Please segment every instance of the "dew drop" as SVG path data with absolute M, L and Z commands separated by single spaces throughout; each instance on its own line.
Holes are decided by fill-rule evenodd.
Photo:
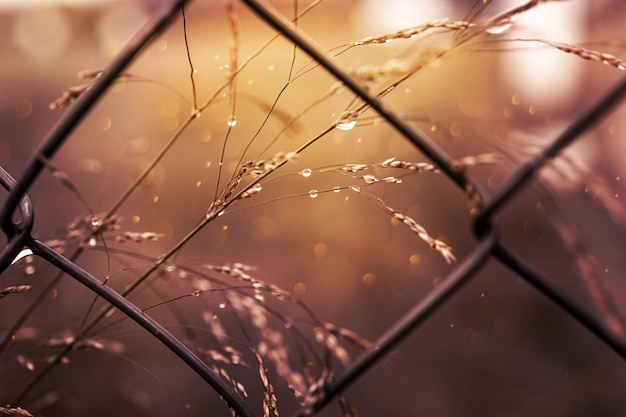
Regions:
M 310 190 L 309 192 L 309 196 L 312 198 L 317 198 L 318 194 L 318 191 L 316 190 Z
M 232 115 L 229 115 L 227 119 L 227 125 L 230 127 L 235 127 L 237 124 L 237 120 L 236 116 Z
M 337 186 L 336 186 L 334 187 L 333 188 L 333 192 L 338 193 L 341 191 L 341 187 Z
M 492 34 L 501 34 L 509 30 L 513 25 L 511 20 L 508 20 L 501 24 L 494 26 L 491 27 L 487 29 L 486 28 L 486 32 Z
M 36 270 L 35 266 L 31 265 L 29 265 L 24 268 L 24 273 L 27 275 L 33 275 L 36 271 Z
M 312 173 L 312 170 L 308 168 L 304 168 L 300 173 L 300 175 L 306 178 L 306 177 L 310 177 Z
M 354 128 L 357 122 L 356 120 L 351 120 L 353 121 L 339 123 L 337 126 L 338 129 L 346 131 L 350 130 Z
M 221 309 L 224 309 L 226 307 L 226 303 L 221 303 L 217 306 Z
M 359 192 L 361 191 L 360 186 L 356 185 L 354 185 L 350 187 L 353 191 L 358 193 Z
M 353 112 L 348 111 L 343 113 L 339 118 L 336 123 L 336 127 L 341 130 L 348 131 L 354 128 L 357 124 L 357 120 Z

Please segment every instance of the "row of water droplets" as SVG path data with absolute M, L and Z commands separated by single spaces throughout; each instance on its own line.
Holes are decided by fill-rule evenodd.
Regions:
M 353 129 L 357 123 L 357 116 L 354 112 L 350 111 L 346 111 L 339 117 L 335 123 L 335 128 L 346 131 Z M 303 177 L 307 178 L 311 176 L 313 172 L 310 168 L 305 168 L 298 173 Z M 317 198 L 320 192 L 317 189 L 313 189 L 308 192 L 310 198 Z M 354 185 L 349 188 L 356 192 L 360 192 L 360 188 L 358 185 Z M 338 186 L 334 186 L 332 190 L 333 192 L 337 193 L 341 191 L 342 187 Z
M 313 172 L 310 168 L 306 168 L 302 170 L 299 173 L 302 177 L 307 178 L 311 176 Z M 320 193 L 321 192 L 315 189 L 313 189 L 308 192 L 310 198 L 317 198 Z M 356 185 L 348 186 L 352 191 L 356 192 L 360 192 L 360 186 Z M 347 188 L 345 187 L 335 186 L 332 190 L 333 192 L 338 193 L 344 188 Z
M 339 117 L 335 123 L 335 128 L 346 131 L 353 129 L 357 123 L 357 116 L 354 112 L 350 111 L 346 111 Z M 235 127 L 237 124 L 237 118 L 234 114 L 230 114 L 227 118 L 226 122 L 229 127 Z

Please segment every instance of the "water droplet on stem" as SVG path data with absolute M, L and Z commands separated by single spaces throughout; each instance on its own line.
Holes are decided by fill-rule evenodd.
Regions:
M 347 111 L 342 114 L 337 121 L 336 124 L 337 129 L 347 131 L 352 129 L 356 126 L 357 122 L 357 118 L 355 114 L 351 111 Z

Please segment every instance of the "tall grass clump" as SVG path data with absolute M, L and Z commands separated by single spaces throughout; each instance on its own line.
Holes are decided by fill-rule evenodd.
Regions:
M 566 2 L 556 0 L 429 2 L 400 9 L 382 2 L 293 1 L 277 3 L 277 10 L 251 0 L 147 5 L 115 4 L 29 12 L 32 19 L 63 15 L 83 37 L 56 58 L 60 68 L 42 67 L 33 72 L 46 87 L 18 92 L 17 119 L 0 137 L 3 194 L 4 268 L 0 285 L 0 415 L 313 415 L 459 415 L 568 414 L 602 404 L 608 415 L 624 405 L 619 387 L 625 373 L 615 371 L 626 334 L 619 272 L 624 270 L 615 242 L 623 239 L 624 207 L 620 200 L 622 172 L 615 139 L 623 125 L 605 110 L 591 113 L 579 144 L 560 148 L 558 154 L 542 153 L 554 138 L 595 102 L 626 67 L 620 56 L 622 45 L 608 29 L 572 42 L 532 28 L 531 23 L 545 7 L 556 24 L 572 19 Z M 501 215 L 486 207 L 508 190 L 500 187 L 539 160 L 540 173 Z M 104 33 L 135 13 L 166 17 L 148 22 L 123 49 Z M 451 277 L 484 264 L 469 264 L 477 248 L 490 241 L 489 249 L 505 266 L 488 263 L 480 276 L 458 291 Z M 546 53 L 546 71 L 564 61 L 551 90 L 539 96 L 532 92 L 532 56 Z M 508 248 L 549 278 L 528 285 L 517 276 L 528 269 Z M 11 247 L 27 221 L 30 204 L 37 216 L 21 247 Z M 611 16 L 595 9 L 588 29 Z M 446 3 L 448 16 L 421 17 Z M 551 299 L 584 324 L 574 321 L 545 300 Z M 67 81 L 68 66 L 78 69 L 78 82 Z M 545 394 L 545 385 L 570 386 Z M 430 319 L 417 333 L 414 329 L 428 314 Z M 22 187 L 29 200 L 10 191 Z M 435 311 L 454 291 L 456 296 Z

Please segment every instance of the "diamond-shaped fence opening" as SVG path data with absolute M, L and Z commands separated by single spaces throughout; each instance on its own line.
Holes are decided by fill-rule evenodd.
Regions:
M 201 6 L 184 2 L 132 9 L 155 14 L 103 69 L 82 71 L 83 84 L 67 89 L 49 108 L 63 113 L 17 175 L 8 168 L 23 156 L 11 130 L 1 135 L 3 200 L 0 221 L 4 236 L 0 265 L 1 346 L 0 415 L 180 413 L 190 415 L 230 413 L 214 405 L 224 401 L 233 415 L 324 414 L 328 403 L 338 404 L 338 414 L 482 415 L 565 414 L 594 407 L 599 415 L 615 415 L 626 402 L 615 383 L 624 382 L 626 347 L 620 277 L 623 225 L 619 167 L 598 167 L 615 159 L 607 142 L 620 135 L 620 122 L 610 120 L 626 92 L 619 42 L 574 43 L 543 37 L 524 26 L 526 14 L 561 3 L 535 0 L 512 5 L 478 1 L 452 9 L 453 2 L 435 2 L 422 10 L 464 12 L 452 19 L 409 18 L 402 30 L 397 25 L 421 7 L 404 3 L 395 15 L 395 3 L 282 2 L 277 10 L 263 2 L 246 0 Z M 35 10 L 14 21 L 14 42 L 41 62 L 70 35 L 59 29 L 65 15 L 56 9 Z M 515 90 L 514 70 L 495 61 L 502 56 L 520 68 L 543 52 L 569 59 L 540 93 L 550 105 Z M 74 19 L 101 34 L 101 51 L 89 51 L 96 64 L 117 47 L 104 33 L 132 16 L 129 8 L 95 22 L 92 8 Z M 569 96 L 559 90 L 561 81 L 591 67 L 616 79 L 612 88 L 590 76 L 592 85 Z M 14 111 L 25 123 L 37 109 L 25 98 Z M 38 33 L 49 29 L 49 48 L 36 49 Z M 587 10 L 593 25 L 612 16 Z M 553 22 L 577 20 L 562 10 Z M 614 1 L 615 16 L 624 16 L 623 6 Z M 535 377 L 537 390 L 520 387 Z M 347 36 L 337 22 L 354 27 Z M 582 346 L 562 351 L 570 342 Z

